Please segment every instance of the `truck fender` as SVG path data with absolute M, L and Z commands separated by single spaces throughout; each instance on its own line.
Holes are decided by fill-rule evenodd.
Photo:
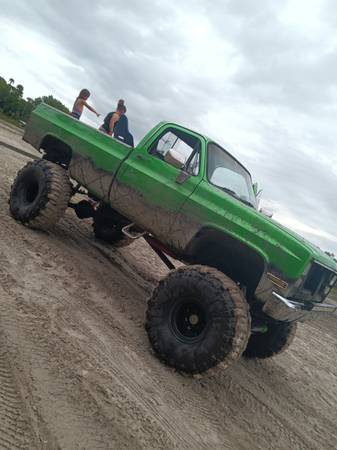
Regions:
M 253 295 L 259 282 L 265 271 L 267 264 L 265 255 L 250 246 L 246 243 L 239 240 L 227 233 L 210 227 L 205 227 L 198 231 L 187 246 L 187 258 L 194 263 L 201 264 L 214 267 L 224 273 L 234 281 L 239 283 L 246 287 L 248 295 Z
M 73 155 L 73 151 L 71 147 L 67 144 L 57 137 L 49 133 L 42 138 L 39 146 L 39 150 L 43 150 L 45 154 L 44 159 L 45 159 L 63 166 L 63 167 L 68 168 Z

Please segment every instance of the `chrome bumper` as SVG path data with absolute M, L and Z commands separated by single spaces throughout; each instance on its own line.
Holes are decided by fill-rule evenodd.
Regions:
M 276 320 L 291 322 L 292 321 L 302 321 L 317 317 L 324 314 L 337 312 L 337 305 L 335 305 L 324 303 L 319 303 L 308 306 L 309 305 L 282 297 L 279 293 L 273 292 L 271 298 L 263 305 L 263 312 Z

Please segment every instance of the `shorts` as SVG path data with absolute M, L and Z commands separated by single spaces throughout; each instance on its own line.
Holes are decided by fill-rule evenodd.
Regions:
M 81 115 L 81 113 L 74 111 L 69 114 L 74 118 L 78 120 L 80 119 Z

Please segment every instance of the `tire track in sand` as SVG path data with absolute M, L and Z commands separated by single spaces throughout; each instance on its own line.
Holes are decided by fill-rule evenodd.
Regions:
M 18 392 L 13 376 L 8 357 L 4 349 L 5 348 L 3 336 L 0 336 L 0 423 L 0 449 L 11 449 L 16 450 L 31 449 L 32 439 L 31 427 L 25 414 L 25 410 L 23 402 Z

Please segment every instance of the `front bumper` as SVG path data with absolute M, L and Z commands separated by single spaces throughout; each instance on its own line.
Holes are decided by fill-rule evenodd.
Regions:
M 324 303 L 307 304 L 288 299 L 275 292 L 272 292 L 272 296 L 263 304 L 263 312 L 269 316 L 276 320 L 289 322 L 296 321 L 302 321 L 317 317 L 329 313 L 333 313 L 337 311 L 337 305 L 335 305 Z

